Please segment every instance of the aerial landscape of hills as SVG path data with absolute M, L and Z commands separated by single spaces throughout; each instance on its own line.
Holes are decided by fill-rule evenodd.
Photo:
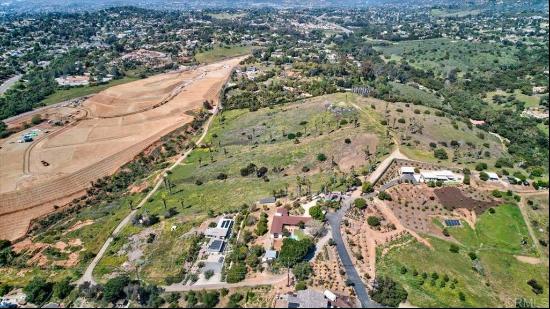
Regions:
M 341 1 L 170 1 L 162 0 L 2 1 L 0 7 L 0 300 L 0 308 L 103 308 L 224 308 L 517 307 L 548 307 L 549 294 L 549 100 L 548 1 L 345 0 Z

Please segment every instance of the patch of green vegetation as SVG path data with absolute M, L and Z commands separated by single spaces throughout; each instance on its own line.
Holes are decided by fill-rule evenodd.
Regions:
M 129 201 L 132 200 L 134 206 L 142 198 L 142 194 L 135 194 L 110 202 L 106 202 L 99 206 L 83 208 L 68 220 L 63 220 L 49 228 L 46 232 L 39 233 L 32 241 L 39 242 L 50 244 L 54 244 L 59 241 L 69 244 L 71 240 L 81 240 L 82 246 L 69 246 L 66 250 L 78 250 L 79 254 L 79 262 L 75 267 L 66 268 L 53 266 L 46 268 L 35 266 L 27 267 L 25 272 L 21 272 L 17 267 L 3 268 L 0 274 L 0 282 L 9 283 L 14 286 L 23 286 L 28 283 L 31 279 L 39 274 L 47 277 L 54 281 L 58 281 L 68 276 L 74 278 L 75 280 L 81 276 L 85 268 L 92 259 L 94 253 L 98 252 L 103 243 L 110 235 L 114 229 L 118 224 L 130 211 Z M 47 255 L 52 260 L 65 260 L 67 257 L 67 253 L 59 253 L 54 250 L 50 251 Z M 88 225 L 84 224 L 79 228 L 69 229 L 80 223 L 91 222 L 93 223 Z M 33 256 L 23 253 L 22 259 L 26 260 Z
M 536 238 L 539 243 L 540 247 L 546 256 L 548 257 L 549 253 L 548 242 L 549 244 L 549 233 L 548 229 L 549 223 L 549 198 L 547 194 L 542 193 L 542 195 L 536 196 L 527 196 L 523 197 L 526 201 L 525 205 L 523 205 L 524 208 Z
M 244 17 L 245 15 L 246 17 L 246 13 L 236 13 L 224 12 L 221 12 L 217 13 L 209 13 L 208 15 L 216 19 L 223 20 L 232 20 Z
M 151 283 L 162 284 L 166 284 L 166 278 L 177 274 L 183 269 L 186 262 L 190 263 L 193 259 L 193 254 L 191 247 L 200 247 L 201 243 L 196 236 L 186 234 L 191 228 L 199 225 L 205 219 L 204 215 L 202 218 L 196 218 L 192 221 L 180 223 L 166 224 L 157 232 L 156 240 L 145 248 L 143 260 L 146 261 L 142 268 L 142 272 L 144 279 Z M 175 231 L 170 230 L 173 224 L 177 227 Z
M 464 17 L 472 15 L 473 16 L 480 14 L 483 11 L 479 9 L 467 9 L 463 8 L 457 9 L 452 9 L 448 8 L 444 9 L 439 8 L 435 8 L 431 10 L 431 15 L 437 17 Z
M 438 75 L 444 76 L 452 69 L 457 69 L 461 72 L 490 70 L 494 65 L 504 65 L 516 63 L 513 56 L 517 48 L 510 46 L 502 46 L 495 43 L 475 43 L 462 40 L 453 40 L 445 38 L 439 38 L 435 39 L 404 41 L 392 44 L 383 44 L 374 47 L 383 53 L 385 58 L 398 59 L 396 56 L 400 57 L 415 67 L 433 71 Z
M 239 288 L 232 289 L 233 294 L 229 294 L 227 297 L 229 298 L 229 303 L 228 307 L 237 307 L 232 305 L 237 305 L 243 308 L 264 308 L 268 307 L 272 304 L 273 298 L 270 292 L 273 288 L 272 286 L 265 285 L 263 286 Z
M 549 126 L 543 123 L 539 123 L 537 126 L 546 136 L 547 138 L 550 134 Z
M 388 276 L 401 283 L 408 292 L 408 302 L 416 306 L 425 307 L 472 307 L 476 306 L 487 307 L 496 301 L 489 288 L 482 283 L 479 276 L 472 269 L 472 261 L 465 255 L 449 252 L 449 243 L 435 238 L 428 238 L 434 249 L 427 248 L 422 244 L 415 241 L 410 244 L 392 249 L 385 257 L 378 257 L 377 266 L 377 275 L 383 275 Z M 445 273 L 452 279 L 456 279 L 455 289 L 451 289 L 450 284 L 443 289 L 439 287 Z M 432 273 L 437 273 L 441 279 L 437 279 L 435 287 L 431 285 Z M 466 294 L 466 302 L 460 302 L 458 295 L 459 290 Z M 402 266 L 409 270 L 405 275 L 401 273 Z M 413 275 L 414 270 L 419 272 L 418 276 Z M 427 279 L 421 278 L 425 271 Z
M 172 275 L 184 268 L 181 259 L 189 244 L 184 234 L 193 226 L 201 223 L 206 217 L 240 210 L 243 204 L 251 205 L 266 196 L 281 195 L 296 196 L 300 193 L 320 191 L 325 186 L 342 189 L 342 177 L 336 177 L 331 160 L 339 162 L 346 153 L 344 147 L 354 148 L 361 153 L 370 143 L 372 153 L 376 153 L 376 146 L 384 129 L 379 123 L 378 116 L 370 111 L 359 112 L 353 107 L 344 103 L 345 96 L 340 94 L 306 100 L 295 104 L 261 109 L 257 111 L 239 110 L 225 111 L 214 119 L 202 146 L 198 146 L 168 177 L 172 189 L 163 187 L 139 210 L 139 214 L 156 215 L 162 220 L 148 229 L 128 224 L 108 251 L 107 258 L 101 260 L 95 274 L 99 280 L 106 274 L 117 271 L 127 259 L 127 247 L 133 238 L 146 232 L 156 234 L 155 240 L 150 244 L 143 245 L 143 259 L 147 261 L 142 267 L 142 277 L 152 283 L 163 283 L 167 276 Z M 341 113 L 328 112 L 326 103 L 331 101 L 343 108 Z M 163 214 L 170 208 L 174 208 L 178 215 L 166 220 Z M 317 160 L 318 153 L 326 154 L 326 161 Z M 171 231 L 172 224 L 177 227 L 176 231 Z M 350 137 L 350 144 L 344 141 Z M 291 132 L 295 138 L 289 139 Z M 335 143 L 343 147 L 334 147 Z
M 241 46 L 233 45 L 231 46 L 219 46 L 209 50 L 196 54 L 195 57 L 196 61 L 202 64 L 206 64 L 218 61 L 227 58 L 248 54 L 256 47 L 252 46 Z
M 84 96 L 97 93 L 114 86 L 123 84 L 131 82 L 140 79 L 135 77 L 125 77 L 125 78 L 113 80 L 107 83 L 98 85 L 66 88 L 59 89 L 41 101 L 40 105 L 49 105 Z
M 440 105 L 442 100 L 432 93 L 409 85 L 393 82 L 389 83 L 392 85 L 393 91 L 395 91 L 401 96 L 409 98 L 413 102 L 418 102 L 423 105 L 432 106 L 436 106 Z
M 379 117 L 386 115 L 387 126 L 392 130 L 400 143 L 400 150 L 411 159 L 434 163 L 443 162 L 447 165 L 451 164 L 460 168 L 466 167 L 473 169 L 477 163 L 484 162 L 492 168 L 498 158 L 504 155 L 505 151 L 504 147 L 498 138 L 468 123 L 447 116 L 439 110 L 415 104 L 398 102 L 394 103 L 386 103 L 378 101 L 369 101 L 368 99 L 363 102 L 359 100 L 360 104 L 365 105 L 370 102 Z M 444 149 L 449 159 L 439 159 L 434 156 L 435 149 Z M 398 119 L 404 119 L 405 123 L 400 123 Z M 372 109 L 372 107 L 366 107 L 363 109 Z
M 528 95 L 523 93 L 518 88 L 512 92 L 507 92 L 500 90 L 490 92 L 486 93 L 484 100 L 489 103 L 499 107 L 503 107 L 512 104 L 517 101 L 522 103 L 525 108 L 531 107 L 535 107 L 539 106 L 541 96 L 533 94 L 534 95 Z M 503 101 L 505 103 L 500 103 L 504 106 L 498 106 L 499 104 L 495 98 L 498 98 L 501 97 L 499 100 Z
M 494 214 L 487 212 L 481 215 L 478 220 L 475 230 L 478 236 L 480 244 L 484 244 L 483 249 L 490 247 L 495 250 L 512 254 L 520 254 L 531 255 L 536 253 L 533 243 L 529 236 L 528 230 L 518 205 L 507 204 L 497 208 Z
M 293 233 L 293 234 L 296 238 L 297 240 L 301 240 L 307 238 L 307 235 L 300 229 L 296 229 Z
M 519 261 L 515 256 L 533 254 L 534 250 L 525 224 L 517 206 L 508 204 L 496 208 L 494 213 L 486 212 L 479 217 L 475 230 L 462 221 L 463 226 L 459 228 L 448 228 L 449 235 L 458 242 L 458 246 L 452 242 L 429 236 L 425 236 L 433 246 L 431 249 L 415 241 L 410 244 L 392 249 L 384 256 L 380 255 L 383 250 L 378 249 L 377 266 L 377 275 L 390 276 L 402 284 L 409 293 L 408 301 L 415 306 L 426 307 L 479 307 L 513 305 L 516 298 L 533 299 L 538 306 L 548 306 L 548 268 L 544 263 L 533 265 Z M 543 286 L 543 294 L 535 294 L 527 282 L 533 278 Z M 459 297 L 459 292 L 464 293 L 464 302 Z M 432 279 L 432 273 L 437 273 L 437 279 Z M 449 279 L 443 285 L 446 274 Z M 414 276 L 414 270 L 420 274 Z M 526 243 L 522 244 L 523 239 L 527 239 Z M 425 272 L 426 279 L 421 275 Z M 453 245 L 455 250 L 450 250 Z

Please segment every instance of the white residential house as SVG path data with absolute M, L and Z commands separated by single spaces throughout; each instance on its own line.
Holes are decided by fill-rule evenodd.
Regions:
M 413 183 L 430 182 L 434 181 L 451 182 L 457 182 L 462 180 L 462 176 L 454 173 L 449 170 L 420 170 L 418 174 L 416 171 L 417 169 L 411 166 L 404 166 L 400 168 L 399 173 L 401 180 L 410 181 Z
M 420 172 L 421 178 L 421 180 L 425 182 L 436 181 L 441 181 L 445 182 L 450 181 L 456 181 L 458 178 L 454 173 L 448 170 L 441 170 L 437 171 L 422 171 Z
M 233 224 L 234 220 L 226 218 L 223 218 L 218 221 L 217 227 L 209 228 L 204 232 L 205 236 L 215 239 L 219 239 L 223 240 L 229 237 L 231 228 Z
M 415 168 L 410 166 L 405 166 L 400 168 L 400 175 L 414 175 L 415 173 Z

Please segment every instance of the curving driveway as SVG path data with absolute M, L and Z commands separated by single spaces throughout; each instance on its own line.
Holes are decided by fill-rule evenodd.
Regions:
M 361 188 L 360 188 L 353 192 L 351 196 L 345 198 L 342 202 L 341 208 L 337 211 L 327 215 L 327 221 L 331 227 L 332 237 L 336 245 L 336 248 L 341 261 L 346 273 L 348 279 L 352 282 L 356 295 L 360 302 L 362 308 L 382 308 L 383 306 L 371 300 L 365 286 L 352 261 L 342 238 L 340 226 L 343 218 L 351 206 L 351 205 L 355 199 L 361 196 Z M 366 179 L 372 183 L 376 183 L 394 159 L 407 159 L 407 157 L 400 152 L 398 146 L 386 159 L 381 162 L 375 170 Z
M 361 304 L 361 308 L 381 308 L 381 305 L 371 300 L 368 294 L 365 286 L 360 276 L 354 266 L 345 245 L 342 237 L 340 228 L 341 222 L 346 213 L 349 209 L 355 197 L 348 197 L 342 202 L 342 206 L 338 211 L 327 215 L 327 219 L 331 227 L 333 240 L 335 241 L 338 254 L 346 273 L 347 278 L 352 282 L 355 293 Z

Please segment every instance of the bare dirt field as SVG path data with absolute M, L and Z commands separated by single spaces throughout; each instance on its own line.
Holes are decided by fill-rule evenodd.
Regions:
M 451 211 L 457 208 L 464 208 L 475 211 L 478 215 L 482 213 L 487 209 L 498 205 L 498 203 L 493 201 L 483 201 L 474 199 L 471 197 L 466 195 L 459 189 L 455 187 L 445 187 L 443 188 L 435 189 L 434 192 L 442 204 L 446 209 Z
M 219 92 L 232 70 L 242 59 L 242 57 L 225 60 L 182 72 L 167 73 L 110 88 L 90 98 L 74 108 L 87 116 L 72 121 L 63 127 L 53 127 L 42 131 L 32 143 L 17 143 L 19 135 L 0 141 L 0 162 L 2 166 L 0 173 L 0 238 L 14 239 L 23 236 L 30 220 L 51 211 L 54 203 L 68 196 L 82 193 L 92 182 L 102 177 L 113 174 L 119 167 L 131 160 L 143 150 L 163 136 L 193 119 L 193 111 L 200 109 L 204 100 L 212 100 L 216 105 Z M 40 207 L 48 203 L 53 205 L 49 207 Z M 17 229 L 12 227 L 17 222 Z

